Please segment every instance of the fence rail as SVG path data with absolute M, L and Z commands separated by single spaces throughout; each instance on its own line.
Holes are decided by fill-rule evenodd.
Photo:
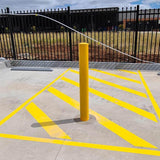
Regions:
M 61 25 L 47 19 L 35 15 L 38 14 L 44 15 L 55 19 L 81 32 L 86 35 L 95 39 L 105 44 L 128 54 L 134 56 L 143 60 L 147 60 L 155 62 L 160 62 L 160 9 L 139 10 L 139 6 L 132 8 L 123 8 L 120 10 L 116 8 L 88 9 L 82 10 L 70 10 L 70 7 L 63 9 L 51 10 L 17 11 L 10 11 L 9 8 L 1 10 L 0 21 L 0 57 L 4 57 L 8 59 L 27 60 L 44 60 L 67 61 L 78 61 L 78 43 L 83 42 L 89 42 L 89 61 L 108 62 L 108 61 L 115 62 L 139 62 L 129 57 L 121 54 L 109 48 L 102 46 L 98 43 L 94 42 L 79 34 L 68 29 Z M 17 16 L 16 13 L 21 14 L 27 14 L 22 16 Z M 11 13 L 15 15 L 7 15 L 7 13 Z

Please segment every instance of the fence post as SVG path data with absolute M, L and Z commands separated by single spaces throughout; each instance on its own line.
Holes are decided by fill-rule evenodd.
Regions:
M 93 12 L 91 8 L 91 32 L 95 31 L 94 30 L 93 19 Z
M 12 24 L 12 20 L 11 16 L 8 16 L 9 28 L 11 39 L 11 52 L 14 59 L 16 60 L 15 48 L 13 35 L 12 26 L 13 22 Z M 8 6 L 6 9 L 7 13 L 10 13 Z
M 70 52 L 70 61 L 72 61 L 72 47 L 71 34 L 71 30 L 69 28 L 69 38 Z M 70 28 L 71 26 L 71 17 L 70 6 L 68 6 L 68 24 Z
M 136 57 L 137 49 L 137 44 L 138 34 L 139 20 L 139 5 L 137 5 L 136 16 L 136 20 L 135 33 L 135 44 L 134 53 L 134 57 Z M 136 63 L 136 59 L 135 58 L 134 63 Z

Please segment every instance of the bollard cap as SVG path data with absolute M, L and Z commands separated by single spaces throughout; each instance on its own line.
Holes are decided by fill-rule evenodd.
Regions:
M 84 43 L 79 43 L 79 45 L 88 45 L 88 43 L 82 42 Z
M 79 48 L 88 48 L 89 44 L 87 43 L 79 43 Z

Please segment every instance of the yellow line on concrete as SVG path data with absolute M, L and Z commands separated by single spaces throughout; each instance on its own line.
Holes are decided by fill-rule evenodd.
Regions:
M 137 136 L 131 132 L 122 127 L 115 123 L 103 116 L 91 109 L 89 109 L 90 114 L 94 115 L 96 118 L 98 123 L 99 123 L 103 126 L 119 136 L 125 140 L 129 143 L 135 146 L 139 147 L 154 148 L 158 148 L 148 142 Z M 65 102 L 69 104 L 73 107 L 79 110 L 80 109 L 79 105 L 80 106 L 79 102 L 75 100 L 63 93 L 56 89 L 52 87 L 51 87 L 47 90 L 51 93 L 59 98 Z
M 128 153 L 141 154 L 155 156 L 160 156 L 160 151 L 156 150 L 142 149 L 137 148 L 133 148 L 117 146 L 104 145 L 100 144 L 87 143 L 81 142 L 69 141 L 59 140 L 44 138 L 33 137 L 23 136 L 18 135 L 4 134 L 0 133 L 0 137 L 4 138 L 20 140 L 36 142 L 47 143 L 63 145 L 70 146 L 78 147 L 82 147 L 96 149 L 107 150 L 111 151 L 124 152 Z
M 122 76 L 115 74 L 104 71 L 95 69 L 91 69 L 91 70 L 105 74 L 107 74 L 107 75 L 115 77 L 121 79 L 129 81 L 136 83 L 141 84 L 141 81 L 140 81 L 133 79 Z
M 78 110 L 80 110 L 80 106 L 79 108 L 80 104 L 80 103 L 67 95 L 52 87 L 51 87 L 47 89 L 49 90 L 48 91 L 53 94 L 67 103 L 70 104 L 70 105 Z
M 141 79 L 147 93 L 149 97 L 154 108 L 159 119 L 160 119 L 160 109 L 158 105 L 151 92 L 148 86 L 143 77 L 142 73 L 139 71 L 138 70 L 139 74 L 139 75 Z
M 35 98 L 39 95 L 49 87 L 53 84 L 59 79 L 66 73 L 70 70 L 70 68 L 68 69 L 59 76 L 53 81 L 41 90 L 38 92 L 33 96 L 26 101 L 17 108 L 3 119 L 0 121 L 0 126 L 3 124 L 18 112 L 23 108 Z
M 132 89 L 119 85 L 111 82 L 100 79 L 92 76 L 89 76 L 89 78 L 99 82 L 113 87 L 127 92 L 137 95 L 142 97 L 147 98 L 147 95 L 145 93 Z M 70 70 L 70 71 L 75 73 L 78 74 L 79 74 L 79 72 L 75 70 Z
M 43 128 L 51 137 L 53 137 L 65 139 L 72 139 L 60 128 L 59 127 L 59 126 L 54 123 L 41 109 L 32 102 L 32 103 L 29 104 L 26 108 L 27 110 L 35 119 Z M 42 124 L 46 122 L 50 122 L 50 125 L 49 126 L 45 126 Z
M 123 101 L 108 95 L 101 92 L 92 88 L 89 88 L 89 92 L 96 95 L 109 101 L 120 106 L 138 114 L 153 121 L 157 122 L 156 116 L 155 115 L 151 113 L 141 109 L 135 106 Z M 79 83 L 65 77 L 62 77 L 61 80 L 65 80 L 64 81 L 73 85 L 79 87 Z
M 128 73 L 137 75 L 139 73 L 131 71 L 127 70 L 123 70 L 119 69 L 119 71 L 126 72 Z

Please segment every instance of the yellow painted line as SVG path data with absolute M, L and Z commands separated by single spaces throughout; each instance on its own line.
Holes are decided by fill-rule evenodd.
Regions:
M 104 71 L 99 70 L 95 69 L 91 69 L 91 70 L 105 74 L 107 74 L 107 75 L 115 77 L 121 79 L 129 81 L 136 83 L 141 84 L 141 81 L 140 81 L 133 79 L 122 76 L 115 74 Z
M 128 73 L 137 75 L 139 73 L 127 70 L 120 70 L 118 71 L 127 72 Z
M 154 108 L 159 119 L 160 119 L 160 109 L 158 105 L 151 92 L 148 86 L 143 77 L 142 73 L 139 71 L 138 72 L 139 74 L 143 84 L 148 95 Z
M 70 68 L 68 69 L 59 76 L 53 81 L 41 90 L 38 92 L 33 96 L 26 101 L 17 108 L 3 119 L 0 121 L 0 126 L 8 120 L 23 108 L 35 98 L 48 88 L 53 84 L 59 79 L 66 73 L 70 70 Z
M 148 155 L 155 156 L 160 156 L 160 151 L 156 150 L 143 149 L 135 148 L 124 147 L 118 146 L 104 145 L 100 144 L 86 143 L 82 142 L 68 141 L 52 139 L 44 138 L 32 137 L 16 135 L 6 134 L 0 133 L 0 137 L 4 138 L 20 140 L 36 142 L 47 143 L 63 145 L 70 146 L 78 147 L 82 147 L 94 149 L 98 149 L 105 150 L 121 152 L 131 153 L 138 154 Z
M 89 88 L 89 92 L 96 95 L 109 101 L 120 106 L 138 114 L 153 121 L 157 122 L 156 116 L 153 114 L 147 111 L 141 109 L 135 106 L 123 101 L 108 95 L 101 92 L 92 88 Z M 73 85 L 79 87 L 79 83 L 65 77 L 62 77 L 61 80 L 65 80 L 64 81 Z
M 142 97 L 147 98 L 147 95 L 145 93 L 135 90 L 122 86 L 111 82 L 100 79 L 92 76 L 89 76 L 89 78 L 99 82 L 113 87 L 127 92 L 137 95 Z M 69 70 L 72 72 L 74 71 L 74 73 L 79 74 L 79 72 L 75 70 Z
M 29 104 L 26 108 L 27 110 L 35 119 L 43 128 L 51 137 L 53 137 L 65 139 L 72 139 L 60 128 L 59 127 L 59 126 L 54 123 L 41 109 L 32 102 L 32 103 Z M 50 122 L 50 125 L 49 126 L 45 126 L 42 124 L 46 122 Z
M 78 110 L 80 109 L 79 106 L 80 106 L 79 102 L 75 100 L 67 95 L 52 87 L 51 87 L 47 89 L 49 90 L 48 91 L 53 94 L 67 103 L 70 104 L 70 105 Z
M 139 147 L 154 148 L 158 148 L 148 142 L 137 136 L 131 132 L 122 127 L 115 123 L 103 116 L 93 110 L 90 109 L 89 112 L 96 117 L 98 123 L 99 123 L 103 126 L 119 136 L 125 140 L 129 143 L 135 146 Z M 52 87 L 48 88 L 48 91 L 59 98 L 65 102 L 69 104 L 73 107 L 79 110 L 80 109 L 79 105 L 80 106 L 79 102 L 75 100 L 63 93 L 56 89 Z

